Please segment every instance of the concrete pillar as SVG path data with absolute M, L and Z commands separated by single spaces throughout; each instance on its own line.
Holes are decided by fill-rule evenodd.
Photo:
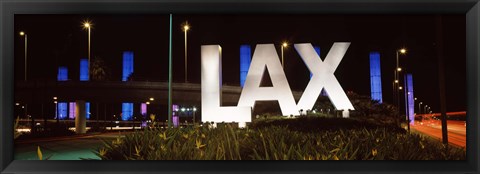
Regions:
M 86 118 L 85 103 L 87 103 L 83 100 L 78 100 L 76 101 L 75 110 L 75 130 L 77 134 L 82 134 L 86 133 Z

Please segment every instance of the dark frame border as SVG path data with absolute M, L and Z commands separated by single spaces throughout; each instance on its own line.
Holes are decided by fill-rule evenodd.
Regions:
M 0 168 L 1 173 L 149 173 L 153 172 L 174 173 L 210 173 L 214 172 L 229 173 L 257 172 L 272 173 L 333 173 L 404 173 L 408 172 L 423 173 L 479 173 L 479 131 L 480 123 L 478 119 L 480 99 L 479 91 L 480 83 L 479 77 L 480 41 L 480 4 L 478 0 L 336 0 L 249 0 L 239 3 L 234 0 L 182 0 L 178 1 L 162 0 L 100 0 L 96 1 L 86 0 L 42 0 L 38 1 L 26 0 L 0 0 L 0 52 L 1 56 L 0 65 Z M 393 14 L 397 13 L 408 14 L 466 14 L 467 66 L 467 119 L 468 123 L 467 132 L 467 161 L 313 161 L 215 161 L 85 161 L 23 161 L 13 160 L 13 116 L 13 83 L 13 64 L 14 14 L 121 14 L 138 13 L 145 14 L 214 13 L 222 14 L 235 13 L 260 13 L 323 14 L 329 13 L 344 14 Z

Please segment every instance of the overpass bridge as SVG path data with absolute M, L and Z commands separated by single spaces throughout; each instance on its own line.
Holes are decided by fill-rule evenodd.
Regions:
M 124 102 L 141 103 L 145 102 L 152 97 L 156 100 L 152 101 L 156 104 L 166 105 L 168 101 L 168 82 L 122 81 L 34 81 L 22 82 L 15 83 L 14 94 L 15 102 L 24 103 L 44 103 L 49 104 L 53 103 L 53 97 L 57 97 L 59 102 L 66 102 L 78 100 L 83 100 L 94 103 L 96 102 L 103 103 L 120 103 Z M 193 105 L 200 106 L 201 102 L 201 85 L 197 83 L 172 83 L 172 96 L 173 103 L 185 105 Z M 223 85 L 222 90 L 222 105 L 229 106 L 236 106 L 238 102 L 242 88 L 239 86 Z M 301 96 L 302 92 L 294 91 L 293 94 L 297 102 Z

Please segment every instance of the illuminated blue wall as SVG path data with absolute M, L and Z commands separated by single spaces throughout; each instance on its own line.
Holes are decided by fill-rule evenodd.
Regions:
M 321 53 L 320 55 L 321 51 L 320 53 L 320 47 L 316 46 L 314 46 L 314 48 L 316 52 L 319 56 L 321 59 Z M 310 74 L 310 78 L 312 78 L 313 74 L 311 72 Z
M 88 63 L 88 59 L 80 59 L 80 81 L 89 81 Z
M 124 121 L 128 120 L 132 120 L 133 112 L 133 103 L 122 103 L 122 120 Z
M 127 81 L 129 76 L 133 73 L 134 69 L 133 60 L 134 62 L 134 56 L 132 51 L 124 51 L 123 54 L 123 70 L 122 81 Z
M 68 79 L 68 68 L 63 66 L 59 67 L 58 70 L 57 81 L 67 81 Z
M 63 120 L 67 118 L 68 114 L 68 103 L 64 102 L 59 102 L 58 104 L 57 102 L 57 106 L 58 112 L 57 110 L 57 115 L 61 121 L 62 120 Z
M 251 60 L 251 49 L 250 45 L 241 45 L 240 48 L 240 83 L 241 87 L 243 87 L 245 82 L 248 71 L 250 66 Z
M 376 100 L 380 102 L 381 103 L 383 102 L 382 95 L 382 90 L 381 75 L 380 56 L 379 52 L 370 52 L 370 70 L 371 90 L 371 96 L 372 100 Z
M 407 84 L 407 89 L 405 89 L 409 92 L 407 92 L 408 98 L 407 96 L 408 102 L 408 114 L 410 122 L 410 124 L 414 124 L 414 112 L 415 104 L 414 97 L 413 80 L 412 74 L 407 74 L 406 78 Z

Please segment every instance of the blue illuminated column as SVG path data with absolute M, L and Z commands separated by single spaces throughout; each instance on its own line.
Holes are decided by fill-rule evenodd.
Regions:
M 75 119 L 75 111 L 76 103 L 74 102 L 70 102 L 69 105 L 69 119 Z
M 132 120 L 133 112 L 133 103 L 122 103 L 122 116 L 121 116 L 123 121 L 130 120 Z
M 58 116 L 60 120 L 63 120 L 67 118 L 68 114 L 68 104 L 65 102 L 59 102 L 58 105 L 57 110 L 58 108 Z
M 88 63 L 88 59 L 80 59 L 80 81 L 89 81 Z
M 63 66 L 60 66 L 58 70 L 57 81 L 67 81 L 68 79 L 68 68 Z
M 240 83 L 241 87 L 243 87 L 245 82 L 248 71 L 250 66 L 251 60 L 251 49 L 250 45 L 241 45 L 240 48 Z
M 133 73 L 134 69 L 133 60 L 134 62 L 133 52 L 131 51 L 124 51 L 123 54 L 123 68 L 122 81 L 127 81 L 129 76 Z
M 407 89 L 405 90 L 409 91 L 407 93 L 408 98 L 407 96 L 408 104 L 407 102 L 408 108 L 408 110 L 407 110 L 410 122 L 410 124 L 414 125 L 414 109 L 415 107 L 413 83 L 413 79 L 412 74 L 407 74 L 406 77 L 407 86 L 406 84 Z
M 142 116 L 144 119 L 142 120 L 141 127 L 146 127 L 147 125 L 146 118 L 147 112 L 147 104 L 145 103 L 141 103 L 140 110 L 140 112 Z
M 57 115 L 61 121 L 67 118 L 68 114 L 68 104 L 65 102 L 59 102 L 57 105 Z M 57 81 L 67 81 L 68 79 L 68 68 L 63 66 L 62 66 L 58 68 Z
M 370 70 L 371 90 L 371 99 L 379 101 L 381 103 L 383 102 L 382 95 L 382 90 L 381 75 L 380 56 L 379 52 L 370 52 Z
M 172 106 L 172 110 L 176 112 L 172 112 L 172 116 L 173 114 L 172 118 L 174 127 L 178 127 L 179 123 L 179 117 L 178 115 L 179 105 L 173 104 Z
M 147 114 L 147 104 L 145 103 L 141 103 L 141 115 L 143 115 L 145 117 Z
M 133 52 L 131 51 L 124 51 L 123 54 L 123 64 L 122 77 L 122 81 L 127 81 L 129 76 L 133 73 L 133 60 L 134 62 Z M 133 103 L 122 103 L 122 120 L 132 120 L 133 114 Z
M 86 113 L 85 111 L 86 117 L 86 119 L 89 120 L 90 118 L 91 113 L 90 112 L 90 102 L 86 102 L 85 105 L 85 109 Z

